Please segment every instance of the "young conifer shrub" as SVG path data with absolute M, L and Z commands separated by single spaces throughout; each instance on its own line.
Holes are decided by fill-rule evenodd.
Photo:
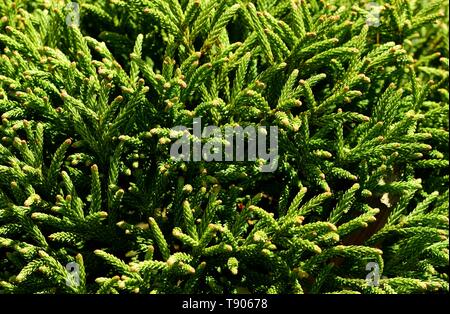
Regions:
M 449 199 L 449 80 L 448 5 L 447 1 L 407 0 L 370 2 L 343 0 L 85 0 L 77 2 L 37 0 L 0 0 L 0 293 L 388 293 L 440 293 L 449 291 Z M 254 127 L 260 135 L 277 130 L 276 153 L 271 171 L 263 171 L 264 158 L 224 161 L 173 157 L 173 147 L 183 135 L 190 147 L 228 147 L 231 141 L 174 130 L 178 125 L 192 130 L 200 117 L 202 127 L 235 128 Z

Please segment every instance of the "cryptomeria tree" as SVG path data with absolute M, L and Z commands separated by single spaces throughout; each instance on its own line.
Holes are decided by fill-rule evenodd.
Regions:
M 373 3 L 345 0 L 138 0 L 54 1 L 0 0 L 0 8 L 0 278 L 0 293 L 425 293 L 449 291 L 448 196 L 449 175 L 448 6 L 447 1 L 402 0 Z M 205 126 L 230 127 L 278 127 L 277 168 L 272 172 L 260 171 L 265 160 L 197 161 L 170 158 L 171 146 L 183 132 L 173 132 L 175 125 L 190 128 L 199 116 Z M 375 266 L 376 284 L 366 280 L 368 263 Z M 187 141 L 208 144 L 215 138 L 189 136 Z

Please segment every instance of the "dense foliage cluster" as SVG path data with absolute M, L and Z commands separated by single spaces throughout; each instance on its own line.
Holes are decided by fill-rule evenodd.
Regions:
M 448 5 L 447 1 L 391 0 L 379 3 L 375 17 L 366 0 L 80 0 L 77 4 L 53 0 L 0 0 L 0 293 L 448 293 L 449 161 L 449 80 Z M 201 117 L 203 125 L 228 126 L 278 126 L 278 168 L 273 172 L 261 172 L 262 160 L 219 162 L 174 160 L 170 155 L 174 125 L 191 127 L 195 117 Z M 369 285 L 366 279 L 368 262 L 378 263 L 381 277 L 378 285 Z M 67 265 L 78 265 L 78 282 L 68 282 Z

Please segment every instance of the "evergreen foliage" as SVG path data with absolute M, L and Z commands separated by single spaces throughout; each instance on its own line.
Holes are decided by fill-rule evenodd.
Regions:
M 449 84 L 448 2 L 439 0 L 391 0 L 380 3 L 379 26 L 368 23 L 371 14 L 366 1 L 331 0 L 79 0 L 79 26 L 67 1 L 30 0 L 0 0 L 0 293 L 432 293 L 449 291 L 449 199 Z M 261 161 L 189 162 L 170 159 L 170 146 L 174 141 L 172 126 L 191 126 L 197 116 L 204 125 L 231 126 L 277 126 L 279 130 L 278 170 L 269 174 L 260 172 Z M 366 264 L 377 262 L 382 276 L 377 287 L 366 284 Z M 67 284 L 67 265 L 73 261 L 79 266 L 79 283 Z

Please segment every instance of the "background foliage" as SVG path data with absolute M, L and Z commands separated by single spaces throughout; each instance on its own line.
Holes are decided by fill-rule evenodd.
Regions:
M 448 5 L 447 1 L 399 0 L 381 2 L 380 26 L 370 25 L 367 1 L 317 0 L 114 0 L 80 1 L 80 27 L 66 24 L 72 13 L 64 1 L 0 0 L 0 138 L 0 293 L 428 293 L 449 291 L 448 210 L 449 161 L 448 134 Z M 203 124 L 222 126 L 273 125 L 280 127 L 278 170 L 272 173 L 260 173 L 260 162 L 177 162 L 170 159 L 171 126 L 192 124 L 193 118 L 201 116 Z M 379 287 L 366 285 L 367 262 L 378 262 L 382 276 Z M 74 261 L 80 265 L 80 284 L 67 285 L 65 265 Z

